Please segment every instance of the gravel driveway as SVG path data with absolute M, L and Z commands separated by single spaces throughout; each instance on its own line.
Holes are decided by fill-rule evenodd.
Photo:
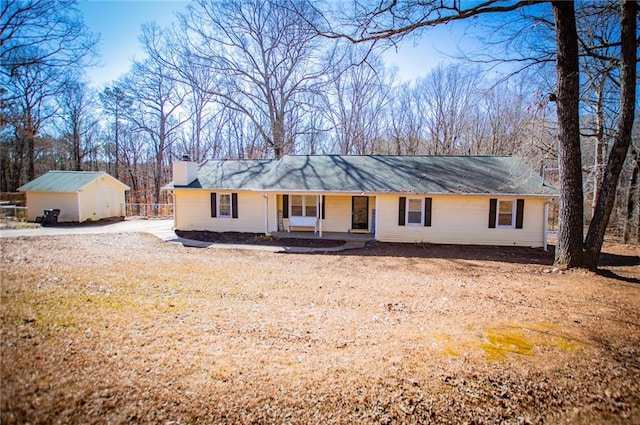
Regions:
M 147 219 L 131 218 L 123 221 L 109 222 L 103 222 L 92 224 L 86 223 L 75 225 L 61 225 L 50 227 L 18 228 L 14 229 L 0 229 L 0 237 L 22 237 L 45 236 L 67 235 L 78 234 L 98 234 L 121 233 L 134 233 L 139 232 L 152 234 L 166 241 L 178 239 L 173 229 L 173 219 Z

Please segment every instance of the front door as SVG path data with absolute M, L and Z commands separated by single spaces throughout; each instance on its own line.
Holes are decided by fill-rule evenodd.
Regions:
M 368 197 L 364 196 L 352 196 L 352 230 L 368 230 L 369 226 L 368 201 L 369 201 Z

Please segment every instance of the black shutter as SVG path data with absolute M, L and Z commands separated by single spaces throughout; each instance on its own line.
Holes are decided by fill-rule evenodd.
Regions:
M 238 195 L 237 193 L 233 193 L 231 194 L 232 212 L 232 218 L 238 218 Z
M 524 204 L 525 200 L 523 199 L 518 199 L 516 205 L 516 226 L 514 226 L 518 229 L 522 229 L 523 227 Z
M 289 218 L 289 196 L 285 194 L 286 195 L 282 195 L 283 209 L 283 218 Z
M 215 218 L 216 216 L 217 218 L 217 210 L 216 197 L 216 193 L 211 193 L 210 195 L 211 213 L 211 217 Z
M 325 195 L 322 195 L 322 199 L 321 214 L 321 219 L 325 219 L 325 204 L 326 200 L 325 199 Z
M 495 228 L 496 226 L 497 203 L 497 199 L 493 198 L 490 199 L 489 216 L 489 228 Z
M 406 197 L 401 197 L 400 196 L 399 201 L 398 226 L 405 226 L 405 217 L 406 201 Z
M 426 227 L 431 227 L 432 198 L 425 198 L 425 202 L 424 221 L 424 226 Z

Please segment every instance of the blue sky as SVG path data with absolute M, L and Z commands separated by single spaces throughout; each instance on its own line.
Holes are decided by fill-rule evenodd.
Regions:
M 141 33 L 141 24 L 154 21 L 164 27 L 176 20 L 175 14 L 184 9 L 187 1 L 165 0 L 84 0 L 79 3 L 79 10 L 83 13 L 85 23 L 92 32 L 100 33 L 101 41 L 100 46 L 101 66 L 88 70 L 87 75 L 91 83 L 100 87 L 116 79 L 128 70 L 133 56 L 141 58 L 143 54 L 138 38 Z
M 188 2 L 184 0 L 85 0 L 80 2 L 79 9 L 84 15 L 85 23 L 91 31 L 101 35 L 100 52 L 102 66 L 90 69 L 87 74 L 89 81 L 97 88 L 101 88 L 117 78 L 128 70 L 133 57 L 143 57 L 138 38 L 141 33 L 141 24 L 154 21 L 163 27 L 176 20 L 176 13 L 185 9 Z M 408 81 L 425 74 L 439 63 L 448 60 L 439 50 L 454 54 L 458 37 L 451 25 L 432 29 L 420 39 L 420 44 L 416 46 L 412 39 L 403 40 L 398 49 L 390 48 L 385 55 L 387 65 L 398 66 L 398 75 L 401 80 Z

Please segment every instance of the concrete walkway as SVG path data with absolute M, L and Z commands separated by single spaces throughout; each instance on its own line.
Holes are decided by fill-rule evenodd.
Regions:
M 127 220 L 111 222 L 102 222 L 93 224 L 67 225 L 48 227 L 40 227 L 9 229 L 0 229 L 0 238 L 8 238 L 86 234 L 147 233 L 151 234 L 166 242 L 180 244 L 186 247 L 224 249 L 244 249 L 288 253 L 336 252 L 352 249 L 361 248 L 364 244 L 359 241 L 350 241 L 338 247 L 299 247 L 256 245 L 213 243 L 182 238 L 177 236 L 173 228 L 173 219 L 143 219 L 133 218 Z

